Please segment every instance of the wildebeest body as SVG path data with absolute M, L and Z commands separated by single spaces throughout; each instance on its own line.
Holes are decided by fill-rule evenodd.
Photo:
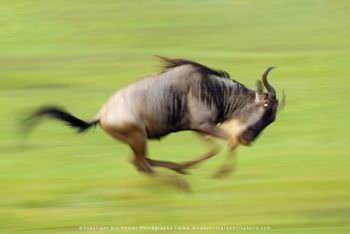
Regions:
M 99 124 L 110 135 L 114 138 L 128 144 L 134 153 L 134 165 L 142 172 L 153 173 L 152 167 L 156 166 L 165 167 L 182 173 L 186 169 L 217 154 L 217 148 L 197 159 L 182 163 L 156 160 L 149 158 L 147 148 L 147 139 L 158 139 L 170 133 L 185 130 L 191 130 L 197 132 L 202 137 L 206 135 L 226 140 L 231 153 L 240 144 L 249 145 L 260 133 L 263 129 L 275 120 L 278 104 L 275 90 L 267 80 L 267 76 L 273 67 L 267 68 L 262 77 L 262 81 L 258 80 L 256 91 L 250 90 L 240 83 L 231 79 L 227 72 L 209 68 L 204 65 L 192 61 L 181 59 L 165 59 L 165 68 L 161 73 L 133 83 L 113 94 L 100 110 L 93 121 L 85 121 L 78 118 L 60 108 L 50 106 L 41 108 L 32 114 L 26 121 L 31 127 L 38 117 L 48 116 L 62 121 L 82 132 L 94 125 Z M 268 92 L 264 93 L 264 86 Z
M 182 130 L 190 130 L 205 122 L 218 123 L 222 122 L 232 117 L 233 113 L 238 111 L 242 103 L 248 101 L 243 99 L 255 99 L 255 93 L 248 89 L 241 84 L 225 77 L 220 77 L 213 73 L 201 71 L 193 65 L 189 64 L 185 64 L 163 72 L 157 75 L 136 82 L 119 91 L 113 95 L 99 113 L 99 117 L 102 125 L 107 125 L 111 124 L 115 125 L 134 124 L 139 126 L 142 122 L 148 138 L 159 138 L 172 132 L 176 132 Z

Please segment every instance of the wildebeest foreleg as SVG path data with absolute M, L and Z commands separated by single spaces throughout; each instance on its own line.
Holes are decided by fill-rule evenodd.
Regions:
M 214 175 L 216 177 L 222 177 L 227 175 L 231 173 L 232 172 L 234 167 L 235 151 L 239 144 L 237 138 L 233 135 L 229 134 L 225 129 L 219 128 L 215 126 L 209 125 L 204 125 L 200 130 L 200 131 L 211 135 L 228 141 L 228 151 L 229 149 L 228 155 L 224 163 Z
M 228 176 L 234 170 L 235 162 L 235 149 L 237 148 L 238 144 L 238 142 L 234 140 L 229 141 L 229 145 L 227 155 L 225 160 L 222 166 L 214 173 L 213 177 L 218 178 L 220 178 Z

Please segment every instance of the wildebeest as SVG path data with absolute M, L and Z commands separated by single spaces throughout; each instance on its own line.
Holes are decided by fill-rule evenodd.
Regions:
M 152 173 L 155 166 L 168 168 L 183 174 L 186 169 L 215 155 L 218 150 L 213 150 L 195 160 L 179 163 L 150 159 L 147 150 L 147 139 L 158 139 L 171 133 L 186 130 L 194 131 L 203 137 L 208 135 L 212 137 L 226 140 L 232 152 L 239 144 L 248 145 L 260 134 L 263 129 L 275 120 L 277 111 L 278 103 L 275 89 L 268 83 L 267 76 L 273 67 L 268 68 L 262 75 L 262 80 L 257 82 L 257 91 L 251 90 L 242 84 L 230 78 L 229 74 L 225 71 L 212 69 L 206 66 L 190 60 L 162 58 L 165 63 L 164 69 L 158 74 L 133 83 L 113 94 L 100 110 L 94 119 L 90 121 L 85 121 L 78 118 L 60 108 L 53 106 L 48 106 L 40 108 L 29 117 L 26 122 L 29 126 L 40 117 L 49 117 L 63 121 L 80 132 L 84 132 L 92 126 L 99 124 L 110 136 L 129 145 L 134 153 L 133 163 L 140 172 Z M 262 91 L 265 86 L 267 92 Z

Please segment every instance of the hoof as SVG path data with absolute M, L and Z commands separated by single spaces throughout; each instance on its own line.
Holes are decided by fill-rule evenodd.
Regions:
M 180 168 L 171 168 L 171 169 L 180 174 L 187 175 L 190 173 L 184 169 Z
M 191 191 L 191 187 L 189 183 L 188 183 L 186 179 L 180 177 L 175 175 L 174 175 L 170 177 L 170 180 L 173 185 L 178 189 L 186 192 L 190 192 Z
M 153 170 L 150 164 L 146 161 L 133 161 L 134 166 L 138 169 L 137 170 L 143 173 L 149 174 L 154 172 L 153 171 Z
M 232 173 L 234 170 L 234 166 L 230 166 L 224 165 L 226 166 L 221 167 L 218 171 L 214 173 L 212 177 L 215 178 L 223 178 L 227 177 L 232 174 Z

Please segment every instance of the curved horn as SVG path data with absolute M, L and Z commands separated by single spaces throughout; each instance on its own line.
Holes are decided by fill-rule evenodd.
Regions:
M 257 88 L 257 92 L 259 96 L 262 96 L 263 94 L 263 85 L 261 81 L 259 80 L 257 80 L 256 84 Z
M 274 88 L 269 84 L 267 80 L 267 76 L 271 70 L 275 68 L 276 67 L 272 66 L 268 68 L 267 68 L 265 72 L 263 73 L 262 77 L 262 81 L 269 94 L 270 94 L 274 97 L 276 97 L 276 92 Z

